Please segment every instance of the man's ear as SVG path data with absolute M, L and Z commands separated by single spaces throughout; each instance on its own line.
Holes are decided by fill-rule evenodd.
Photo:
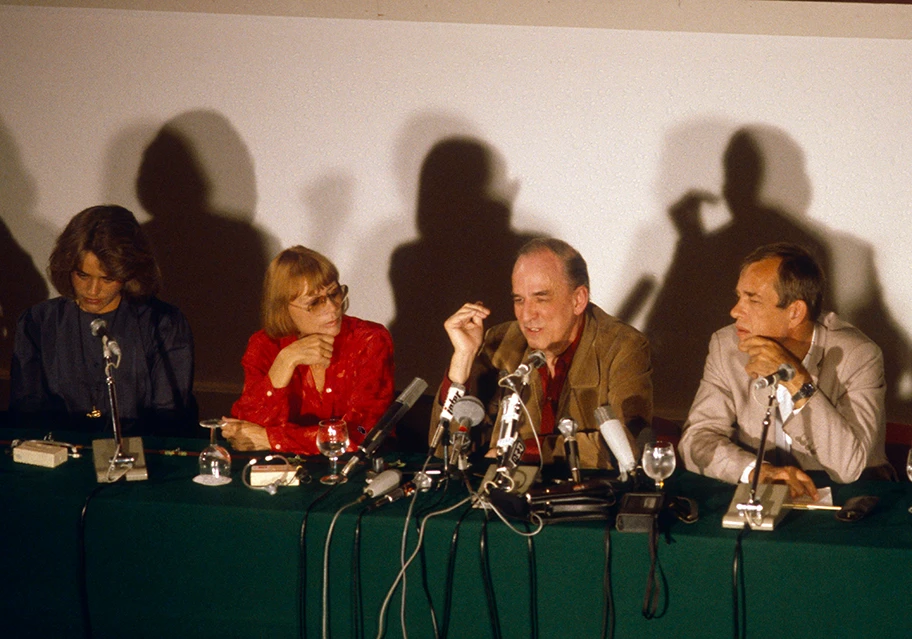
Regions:
M 799 325 L 809 319 L 809 313 L 807 303 L 803 300 L 797 300 L 791 303 L 788 308 L 790 327 L 794 327 Z
M 587 307 L 589 302 L 589 289 L 584 286 L 578 286 L 573 293 L 573 311 L 575 315 L 581 315 Z

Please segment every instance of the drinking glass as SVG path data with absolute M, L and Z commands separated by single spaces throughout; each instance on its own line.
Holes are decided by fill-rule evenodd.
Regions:
M 330 474 L 321 478 L 321 483 L 330 485 L 344 483 L 348 479 L 338 472 L 338 458 L 345 451 L 349 444 L 349 434 L 346 422 L 340 419 L 329 419 L 320 421 L 316 441 L 320 452 L 331 460 Z
M 674 448 L 671 443 L 663 442 L 646 444 L 643 451 L 642 462 L 643 469 L 646 474 L 655 481 L 657 490 L 660 491 L 664 488 L 664 480 L 668 478 L 673 472 L 676 466 L 676 458 Z
M 908 477 L 912 482 L 912 449 L 911 447 L 907 456 L 906 467 L 906 472 Z M 912 513 L 912 507 L 910 507 L 908 512 Z
M 216 434 L 218 429 L 222 424 L 222 419 L 209 419 L 200 421 L 201 426 L 210 430 L 210 444 L 199 455 L 199 474 L 193 478 L 194 482 L 209 486 L 217 486 L 226 484 L 231 482 L 231 458 L 229 452 L 223 447 L 217 444 Z

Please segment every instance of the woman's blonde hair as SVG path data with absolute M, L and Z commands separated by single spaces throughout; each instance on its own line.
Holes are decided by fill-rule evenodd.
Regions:
M 272 261 L 268 267 L 264 281 L 261 309 L 263 327 L 268 336 L 274 339 L 297 334 L 297 328 L 292 319 L 289 310 L 289 303 L 305 292 L 316 292 L 339 281 L 339 273 L 334 264 L 322 254 L 297 244 L 282 251 Z M 342 310 L 347 310 L 347 299 Z

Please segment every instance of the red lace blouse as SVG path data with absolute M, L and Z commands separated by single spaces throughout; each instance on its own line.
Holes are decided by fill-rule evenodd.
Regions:
M 379 324 L 343 315 L 341 331 L 334 341 L 332 358 L 326 371 L 323 392 L 318 391 L 309 367 L 301 365 L 296 368 L 288 385 L 282 389 L 273 387 L 268 372 L 279 352 L 295 340 L 295 335 L 272 340 L 262 329 L 251 337 L 242 360 L 245 378 L 242 395 L 232 408 L 232 416 L 263 426 L 266 430 L 272 449 L 278 452 L 311 455 L 319 454 L 316 442 L 317 424 L 322 419 L 341 416 L 348 424 L 351 442 L 348 450 L 354 450 L 393 400 L 394 387 L 392 339 L 387 329 Z

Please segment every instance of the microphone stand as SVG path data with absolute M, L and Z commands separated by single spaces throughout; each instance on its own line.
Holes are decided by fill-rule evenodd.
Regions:
M 101 483 L 113 483 L 124 477 L 129 481 L 136 481 L 149 479 L 145 461 L 143 443 L 140 437 L 123 438 L 118 408 L 115 379 L 113 372 L 120 364 L 120 350 L 110 346 L 110 341 L 106 336 L 102 339 L 105 364 L 106 385 L 114 439 L 99 439 L 93 441 L 93 457 L 97 481 Z
M 497 446 L 498 456 L 496 466 L 492 464 L 487 471 L 483 485 L 492 482 L 494 487 L 508 492 L 521 494 L 527 492 L 534 482 L 538 474 L 538 467 L 524 467 L 520 465 L 525 445 L 519 434 L 519 421 L 522 402 L 521 393 L 528 383 L 528 373 L 517 378 L 516 374 L 504 376 L 498 383 L 502 388 L 507 389 L 508 393 L 502 401 L 501 422 L 509 421 L 509 432 L 504 432 L 504 425 L 501 423 Z
M 741 528 L 748 525 L 752 530 L 772 531 L 785 514 L 783 505 L 788 495 L 788 486 L 781 484 L 764 484 L 761 490 L 759 484 L 760 469 L 764 459 L 766 442 L 773 417 L 773 410 L 778 404 L 776 396 L 777 385 L 773 384 L 769 386 L 769 397 L 767 409 L 762 425 L 762 430 L 755 463 L 753 479 L 750 484 L 739 484 L 727 513 L 723 518 L 723 528 Z

